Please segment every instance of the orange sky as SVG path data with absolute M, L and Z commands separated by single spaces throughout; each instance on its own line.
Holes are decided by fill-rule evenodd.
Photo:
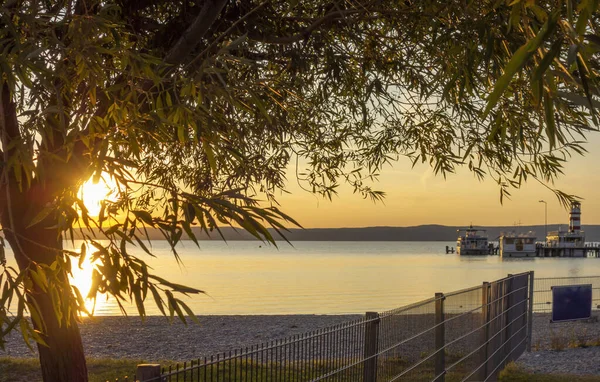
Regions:
M 544 224 L 544 204 L 538 202 L 541 198 L 548 202 L 548 224 L 568 224 L 568 215 L 552 192 L 536 182 L 531 181 L 518 190 L 513 190 L 511 200 L 505 200 L 502 206 L 499 201 L 499 187 L 490 179 L 480 183 L 466 168 L 444 180 L 442 176 L 435 176 L 427 166 L 417 166 L 412 170 L 409 160 L 401 160 L 392 167 L 382 171 L 380 180 L 373 188 L 385 191 L 387 195 L 384 202 L 375 204 L 356 195 L 348 188 L 340 190 L 339 195 L 331 201 L 320 199 L 300 189 L 292 178 L 289 184 L 290 194 L 282 194 L 278 199 L 284 212 L 288 213 L 306 228 L 329 227 L 408 226 L 427 224 L 457 225 L 462 226 L 469 224 L 487 226 L 512 225 L 519 222 L 524 225 Z M 600 201 L 598 197 L 600 188 L 600 172 L 597 165 L 600 161 L 600 153 L 594 150 L 600 142 L 600 135 L 596 134 L 585 147 L 589 151 L 585 157 L 573 157 L 566 166 L 565 173 L 555 184 L 562 191 L 582 197 L 582 224 L 600 224 Z
M 349 187 L 340 187 L 339 194 L 330 201 L 315 196 L 301 189 L 294 178 L 295 168 L 289 170 L 288 194 L 279 194 L 278 199 L 283 211 L 294 218 L 305 228 L 388 226 L 413 226 L 425 224 L 436 224 L 458 226 L 472 224 L 478 226 L 510 226 L 515 224 L 536 225 L 544 224 L 544 204 L 538 201 L 542 199 L 548 202 L 548 224 L 568 224 L 568 214 L 551 191 L 537 182 L 531 181 L 518 190 L 511 190 L 512 198 L 499 204 L 499 186 L 491 179 L 480 182 L 466 169 L 460 169 L 458 174 L 450 174 L 446 180 L 441 176 L 435 176 L 427 165 L 418 165 L 413 169 L 409 160 L 405 158 L 382 171 L 378 182 L 372 188 L 386 192 L 385 202 L 374 203 L 354 194 Z M 594 150 L 600 143 L 600 133 L 590 136 L 589 143 L 585 146 L 589 152 L 584 157 L 578 156 L 571 158 L 564 170 L 565 174 L 557 180 L 555 187 L 565 192 L 582 197 L 582 224 L 600 224 L 600 200 L 598 196 L 600 188 L 600 172 L 597 165 L 600 161 L 600 152 Z M 107 191 L 104 185 L 93 185 L 91 181 L 84 187 L 86 203 L 92 215 L 98 214 L 100 200 L 104 198 Z

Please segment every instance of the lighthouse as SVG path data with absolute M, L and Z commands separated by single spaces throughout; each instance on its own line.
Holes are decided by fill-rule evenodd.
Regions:
M 569 233 L 572 233 L 579 234 L 581 229 L 581 204 L 578 202 L 572 202 L 571 207 L 570 214 Z
M 569 228 L 567 232 L 558 230 L 556 231 L 549 232 L 547 236 L 547 243 L 546 247 L 547 251 L 544 251 L 544 256 L 573 257 L 585 257 L 587 250 L 585 246 L 585 234 L 581 227 L 581 204 L 578 202 L 572 202 L 569 214 Z

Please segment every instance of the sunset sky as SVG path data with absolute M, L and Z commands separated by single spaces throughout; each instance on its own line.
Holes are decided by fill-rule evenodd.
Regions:
M 537 182 L 531 180 L 519 190 L 512 190 L 512 198 L 501 205 L 499 199 L 499 187 L 491 178 L 481 183 L 465 168 L 445 179 L 441 176 L 435 176 L 430 168 L 424 165 L 411 169 L 411 162 L 404 159 L 381 172 L 380 180 L 372 188 L 387 192 L 384 203 L 374 203 L 353 194 L 351 188 L 340 188 L 339 194 L 332 202 L 318 198 L 301 189 L 290 175 L 289 188 L 290 194 L 284 194 L 279 197 L 282 209 L 296 219 L 306 228 L 385 226 L 410 226 L 426 224 L 491 226 L 512 225 L 519 222 L 523 225 L 544 224 L 544 204 L 538 201 L 542 199 L 548 202 L 548 224 L 568 224 L 568 215 L 552 192 Z M 565 174 L 558 179 L 555 186 L 565 192 L 582 197 L 582 224 L 600 224 L 600 172 L 598 168 L 600 153 L 596 149 L 600 143 L 600 134 L 592 134 L 585 147 L 588 151 L 585 157 L 573 156 L 565 168 Z

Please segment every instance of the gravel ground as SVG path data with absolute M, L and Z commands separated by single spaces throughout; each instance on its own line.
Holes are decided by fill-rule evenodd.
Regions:
M 594 344 L 600 345 L 600 324 L 598 319 L 600 312 L 593 312 L 591 319 L 587 320 L 558 323 L 550 323 L 551 315 L 549 314 L 534 313 L 533 320 L 532 346 L 533 350 L 555 350 L 565 348 L 576 347 L 585 344 L 589 345 Z
M 188 360 L 300 334 L 358 319 L 359 315 L 265 315 L 261 316 L 200 316 L 200 326 L 192 323 L 186 326 L 176 320 L 172 325 L 163 317 L 150 317 L 143 323 L 136 317 L 97 317 L 84 319 L 80 326 L 86 354 L 90 357 L 101 357 L 143 359 L 147 361 L 156 361 L 168 359 L 179 360 Z M 523 353 L 517 363 L 534 373 L 563 373 L 600 375 L 600 332 L 599 313 L 595 313 L 596 317 L 586 322 L 550 323 L 550 314 L 533 314 L 533 353 Z M 25 357 L 36 356 L 23 343 L 18 332 L 9 336 L 5 351 L 0 351 L 0 356 Z M 573 348 L 582 344 L 597 346 L 583 348 Z M 401 324 L 408 329 L 409 324 Z M 413 353 L 419 354 L 416 349 Z
M 532 353 L 525 352 L 516 362 L 529 371 L 535 373 L 552 373 L 586 375 L 600 375 L 600 324 L 598 318 L 600 313 L 594 312 L 590 320 L 559 323 L 550 323 L 551 314 L 533 314 Z M 584 348 L 578 347 L 583 345 L 588 346 Z
M 259 315 L 255 316 L 199 316 L 200 325 L 190 322 L 186 326 L 177 320 L 170 324 L 166 318 L 159 316 L 148 317 L 146 321 L 142 323 L 139 317 L 121 317 L 117 316 L 86 318 L 80 325 L 86 357 L 101 357 L 143 359 L 147 361 L 170 360 L 187 360 L 215 354 L 290 336 L 297 335 L 329 326 L 347 322 L 362 317 L 358 315 Z M 24 345 L 19 333 L 12 333 L 8 339 L 5 353 L 0 349 L 0 356 L 25 357 L 37 356 Z
M 574 348 L 561 351 L 545 350 L 528 353 L 524 353 L 519 359 L 517 363 L 522 366 L 527 370 L 534 373 L 550 373 L 586 375 L 600 375 L 600 348 L 599 346 L 584 348 Z

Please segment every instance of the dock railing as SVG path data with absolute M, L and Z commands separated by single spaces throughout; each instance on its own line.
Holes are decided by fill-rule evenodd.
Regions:
M 221 381 L 225 382 L 266 381 L 363 381 L 367 382 L 398 381 L 444 381 L 447 376 L 452 380 L 479 381 L 495 380 L 498 374 L 507 363 L 519 357 L 525 350 L 531 336 L 531 320 L 533 272 L 527 272 L 451 293 L 436 293 L 434 297 L 411 305 L 380 313 L 370 312 L 360 319 L 303 334 L 230 351 L 165 368 L 145 365 L 144 377 L 137 377 L 144 381 Z

